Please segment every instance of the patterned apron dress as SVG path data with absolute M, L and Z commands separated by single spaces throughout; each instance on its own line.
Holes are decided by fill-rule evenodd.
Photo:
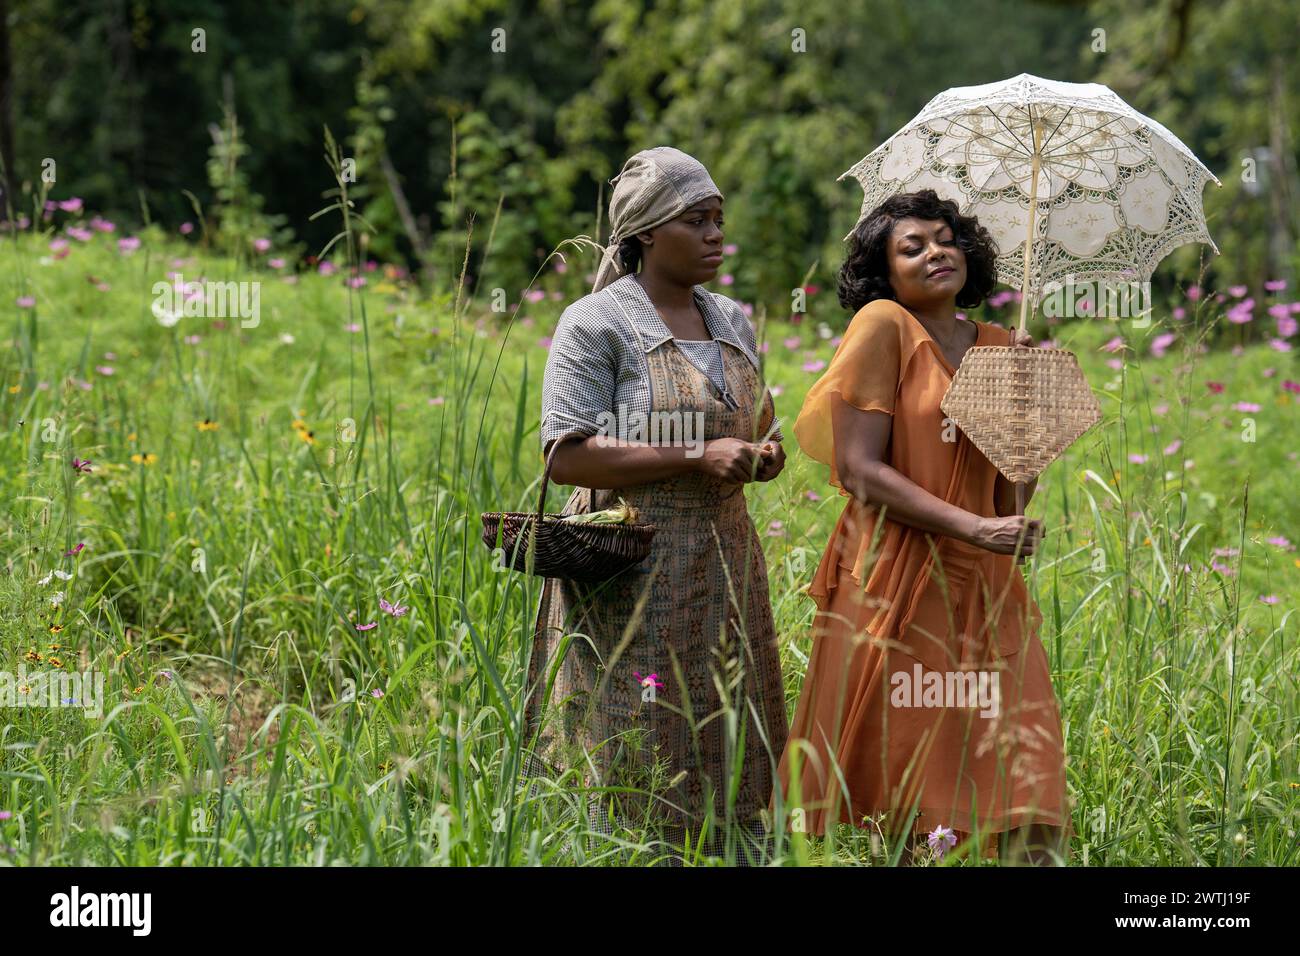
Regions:
M 788 722 L 764 555 L 749 512 L 743 485 L 699 473 L 683 473 L 667 479 L 611 490 L 576 488 L 563 507 L 565 514 L 605 509 L 623 498 L 640 512 L 640 521 L 657 526 L 651 554 L 642 562 L 598 586 L 548 577 L 541 594 L 528 677 L 526 714 L 530 734 L 541 730 L 535 753 L 549 765 L 582 768 L 586 786 L 639 789 L 645 793 L 605 792 L 600 800 L 630 825 L 661 824 L 698 830 L 708 816 L 719 827 L 728 819 L 752 828 L 768 806 L 776 766 L 786 742 Z M 752 442 L 767 434 L 776 412 L 750 360 L 730 343 L 720 342 L 727 392 L 721 392 L 669 339 L 648 353 L 652 413 L 681 412 L 682 422 L 698 423 L 703 412 L 703 432 L 685 436 L 698 442 L 730 436 Z

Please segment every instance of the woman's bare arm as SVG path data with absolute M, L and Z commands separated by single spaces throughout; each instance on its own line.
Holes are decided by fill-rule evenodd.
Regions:
M 620 488 L 659 480 L 690 472 L 702 472 L 739 483 L 753 481 L 762 450 L 758 445 L 732 438 L 717 439 L 704 442 L 703 447 L 688 445 L 670 446 L 628 441 L 617 441 L 606 436 L 567 439 L 555 453 L 551 474 L 552 480 L 560 484 L 606 489 Z
M 862 411 L 836 395 L 832 409 L 832 426 L 835 437 L 836 468 L 842 485 L 861 503 L 885 507 L 887 518 L 929 532 L 949 536 L 975 545 L 980 516 L 951 504 L 925 490 L 883 461 L 892 429 L 893 417 L 881 411 Z

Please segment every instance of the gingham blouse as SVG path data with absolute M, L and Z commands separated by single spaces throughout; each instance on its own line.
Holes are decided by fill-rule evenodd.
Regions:
M 625 402 L 629 412 L 649 413 L 651 396 L 646 354 L 667 342 L 680 347 L 633 274 L 626 275 L 593 294 L 580 298 L 563 310 L 553 336 L 543 378 L 540 440 L 544 454 L 552 440 L 572 431 L 594 434 L 599 430 L 598 417 L 602 412 L 615 412 Z M 760 366 L 754 329 L 736 301 L 697 285 L 692 292 L 712 338 L 739 348 L 757 370 Z M 771 440 L 783 441 L 778 419 L 773 421 Z M 727 401 L 731 398 L 724 382 L 709 374 Z M 688 344 L 683 353 L 690 360 L 696 347 Z M 719 359 L 722 347 L 715 345 Z
M 684 340 L 675 338 L 674 342 L 688 360 L 710 379 L 720 392 L 727 392 L 728 388 L 725 381 L 724 364 L 721 352 L 721 345 L 716 339 L 706 340 Z

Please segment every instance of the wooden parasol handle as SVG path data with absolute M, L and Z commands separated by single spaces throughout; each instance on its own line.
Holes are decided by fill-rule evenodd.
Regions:
M 1034 119 L 1031 106 L 1030 111 L 1034 147 L 1033 151 L 1028 232 L 1024 248 L 1022 279 L 1022 294 L 1019 327 L 1022 332 L 1026 331 L 1028 308 L 1031 293 L 1030 286 L 1030 276 L 1031 254 L 1034 240 L 1036 221 L 1038 178 L 1041 167 L 1041 145 L 1042 123 L 1041 117 Z
M 1029 304 L 1031 296 L 1030 281 L 1030 268 L 1036 223 L 1038 180 L 1041 166 L 1042 123 L 1041 118 L 1034 118 L 1031 106 L 1030 110 L 1033 138 L 1033 146 L 1028 233 L 1024 247 L 1022 282 L 1022 293 L 1019 326 L 1021 332 L 1026 332 Z M 1027 482 L 1014 481 L 1016 505 L 1015 515 L 1025 515 Z

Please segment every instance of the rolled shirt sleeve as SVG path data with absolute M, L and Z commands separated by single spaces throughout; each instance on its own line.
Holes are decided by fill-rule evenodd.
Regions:
M 612 412 L 617 378 L 614 351 L 606 331 L 571 308 L 566 308 L 559 320 L 553 336 L 543 376 L 540 438 L 544 455 L 551 441 L 571 432 L 593 435 L 599 431 L 601 414 Z

